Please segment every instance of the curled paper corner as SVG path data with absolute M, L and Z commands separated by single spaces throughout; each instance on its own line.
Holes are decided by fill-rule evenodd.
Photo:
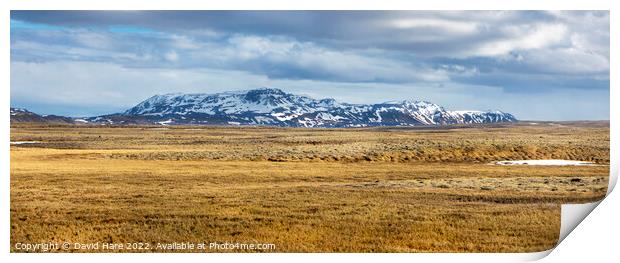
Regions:
M 561 207 L 561 219 L 560 234 L 558 242 L 556 246 L 560 244 L 589 214 L 604 200 L 604 198 L 596 202 L 581 204 L 563 204 Z
M 531 262 L 539 260 L 544 258 L 550 254 L 594 209 L 604 200 L 604 198 L 599 201 L 590 203 L 582 204 L 565 204 L 561 205 L 561 222 L 559 238 L 554 248 L 548 250 L 537 252 L 529 253 L 528 252 L 526 256 L 519 258 L 523 261 Z
M 561 205 L 561 222 L 559 238 L 556 247 L 590 214 L 613 190 L 617 182 L 618 176 L 618 166 L 613 163 L 610 167 L 610 173 L 607 191 L 605 197 L 598 201 L 584 204 L 565 204 Z M 547 254 L 539 258 L 543 258 L 552 252 L 555 248 L 539 253 L 547 252 Z
M 589 203 L 581 204 L 565 204 L 561 205 L 561 222 L 560 233 L 558 241 L 556 247 L 599 205 L 612 191 L 617 181 L 618 175 L 618 169 L 617 165 L 612 165 L 610 169 L 610 173 L 608 187 L 607 192 L 605 197 L 598 201 Z

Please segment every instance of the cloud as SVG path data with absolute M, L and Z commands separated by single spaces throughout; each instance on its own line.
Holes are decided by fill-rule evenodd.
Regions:
M 77 116 L 88 116 L 118 112 L 128 108 L 153 95 L 174 92 L 199 93 L 209 93 L 230 90 L 246 89 L 252 85 L 262 86 L 268 79 L 264 77 L 237 71 L 228 71 L 197 69 L 188 70 L 184 69 L 128 68 L 111 63 L 95 62 L 54 61 L 45 63 L 31 62 L 11 62 L 11 104 L 27 106 L 35 111 L 38 107 L 65 106 L 54 108 L 59 110 L 55 112 L 39 111 L 49 114 L 53 113 Z
M 175 62 L 179 60 L 179 56 L 178 55 L 175 51 L 170 51 L 165 54 L 165 59 L 171 62 Z
M 466 51 L 462 54 L 465 56 L 491 56 L 506 55 L 512 52 L 534 49 L 540 49 L 558 43 L 564 39 L 567 32 L 566 26 L 559 24 L 539 24 L 535 25 L 507 26 L 501 29 L 503 34 L 509 37 L 502 39 L 500 39 L 481 44 L 478 48 L 474 49 L 470 52 Z
M 532 27 L 537 30 L 537 24 L 565 24 L 574 23 L 570 19 L 580 15 L 581 21 L 588 23 L 597 23 L 608 18 L 608 12 L 556 13 L 525 11 L 527 12 L 507 11 L 349 11 L 158 11 L 107 12 L 96 11 L 12 11 L 11 19 L 62 26 L 85 26 L 105 28 L 119 24 L 165 31 L 172 33 L 206 31 L 212 35 L 232 33 L 239 34 L 269 36 L 285 36 L 302 41 L 316 42 L 320 45 L 333 45 L 339 48 L 348 47 L 362 48 L 397 49 L 412 52 L 429 52 L 426 44 L 440 42 L 434 48 L 435 52 L 450 56 L 450 52 L 458 53 L 463 47 L 476 48 L 490 42 L 511 39 L 521 39 L 522 28 Z M 587 33 L 588 25 L 580 27 L 570 27 Z
M 455 34 L 472 34 L 478 32 L 477 28 L 478 24 L 474 22 L 464 21 L 455 21 L 439 19 L 433 19 L 425 18 L 421 19 L 417 18 L 411 18 L 407 19 L 396 19 L 391 22 L 395 28 L 408 29 L 429 28 Z
M 203 68 L 245 70 L 252 73 L 263 74 L 271 78 L 308 79 L 325 79 L 348 82 L 401 82 L 424 81 L 446 81 L 450 77 L 442 70 L 438 70 L 431 67 L 382 57 L 383 53 L 373 54 L 363 51 L 342 51 L 320 46 L 311 42 L 302 42 L 284 37 L 270 37 L 234 34 L 229 36 L 200 42 L 189 36 L 177 35 L 125 36 L 107 32 L 94 32 L 86 30 L 67 30 L 50 35 L 38 31 L 30 32 L 17 32 L 11 47 L 14 60 L 28 61 L 32 59 L 90 61 L 116 63 L 130 67 L 154 67 Z M 66 41 L 53 41 L 57 38 L 64 38 Z
M 171 45 L 175 47 L 180 49 L 191 50 L 199 49 L 202 45 L 191 38 L 187 36 L 181 35 L 171 35 Z
M 548 90 L 541 86 L 539 93 L 528 93 L 512 94 L 499 86 L 455 83 L 453 82 L 440 84 L 424 82 L 412 84 L 392 83 L 352 83 L 310 80 L 276 80 L 260 75 L 228 70 L 127 68 L 113 64 L 94 62 L 52 62 L 44 63 L 22 62 L 11 62 L 11 105 L 19 107 L 26 107 L 36 112 L 74 116 L 92 116 L 124 111 L 152 95 L 174 92 L 191 93 L 212 93 L 262 87 L 274 87 L 298 94 L 303 94 L 318 98 L 332 97 L 344 102 L 361 103 L 377 103 L 396 99 L 429 100 L 453 110 L 467 109 L 472 110 L 500 109 L 514 114 L 520 119 L 538 120 L 609 119 L 609 104 L 598 99 L 609 96 L 608 90 L 586 90 L 580 89 Z
M 561 48 L 550 50 L 543 50 L 524 53 L 523 61 L 536 71 L 542 73 L 569 74 L 577 74 L 595 77 L 598 76 L 609 78 L 608 73 L 610 69 L 610 63 L 609 58 L 600 54 L 592 53 L 582 49 L 573 47 Z M 547 63 L 550 61 L 554 61 L 554 63 Z
M 409 95 L 414 98 L 438 100 L 448 106 L 469 103 L 477 107 L 499 105 L 493 108 L 516 111 L 523 116 L 543 116 L 564 119 L 566 112 L 578 113 L 559 105 L 573 103 L 590 107 L 581 115 L 596 118 L 608 116 L 609 94 L 609 11 L 166 11 L 11 11 L 11 67 L 13 101 L 41 104 L 57 95 L 63 94 L 59 87 L 64 87 L 84 101 L 106 107 L 89 98 L 107 98 L 118 101 L 113 108 L 119 109 L 155 92 L 179 92 L 198 89 L 208 83 L 209 89 L 226 90 L 262 86 L 281 85 L 297 92 L 307 92 L 325 97 L 333 94 L 354 101 Z M 537 106 L 522 110 L 518 108 L 522 101 L 536 101 Z M 56 98 L 55 103 L 86 107 L 73 101 Z M 51 96 L 25 96 L 38 90 Z M 573 102 L 547 96 L 562 96 L 563 92 Z M 63 76 L 55 66 L 73 73 Z M 112 99 L 112 94 L 125 94 L 126 98 Z M 542 97 L 554 102 L 544 106 Z M 56 83 L 43 87 L 36 83 Z M 93 88 L 77 87 L 76 83 Z M 552 112 L 546 116 L 541 109 Z
M 228 44 L 223 47 L 223 52 L 217 49 L 207 57 L 217 57 L 222 61 L 233 64 L 238 68 L 245 68 L 255 72 L 264 74 L 272 78 L 312 79 L 331 80 L 343 82 L 403 82 L 426 81 L 445 81 L 450 78 L 442 71 L 406 63 L 402 61 L 386 59 L 361 52 L 346 52 L 329 49 L 307 42 L 298 42 L 279 38 L 275 39 L 251 36 L 236 36 L 229 39 Z
M 90 31 L 82 31 L 72 35 L 76 42 L 81 44 L 86 47 L 90 48 L 99 49 L 107 49 L 111 48 L 113 44 L 112 45 L 113 40 L 105 34 L 97 33 Z
M 310 42 L 327 49 L 340 50 L 364 50 L 371 49 L 412 54 L 418 58 L 429 57 L 466 58 L 482 56 L 496 58 L 528 50 L 571 48 L 588 51 L 594 56 L 609 57 L 609 12 L 599 11 L 540 12 L 535 11 L 319 11 L 117 11 L 13 11 L 10 16 L 14 22 L 23 25 L 25 21 L 33 24 L 67 28 L 83 27 L 107 30 L 123 25 L 127 28 L 141 28 L 140 32 L 148 30 L 165 33 L 176 48 L 198 49 L 201 41 L 211 41 L 236 35 L 256 36 L 265 38 L 284 37 L 300 42 Z

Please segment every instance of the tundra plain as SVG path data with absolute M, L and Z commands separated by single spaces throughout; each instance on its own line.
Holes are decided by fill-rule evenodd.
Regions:
M 530 252 L 551 249 L 558 240 L 560 225 L 560 204 L 593 202 L 605 196 L 609 175 L 609 122 L 525 123 L 512 124 L 407 128 L 314 129 L 258 127 L 53 125 L 21 123 L 11 123 L 11 142 L 30 142 L 10 145 L 10 191 L 11 251 L 22 252 L 14 248 L 17 243 L 75 242 L 86 243 L 106 242 L 113 243 L 136 242 L 161 243 L 186 242 L 273 243 L 276 250 L 212 250 L 207 252 Z M 497 160 L 562 159 L 595 162 L 593 166 L 559 166 L 493 165 Z M 97 249 L 78 250 L 68 249 L 56 252 L 105 252 Z M 152 248 L 147 250 L 117 250 L 124 252 L 163 252 Z

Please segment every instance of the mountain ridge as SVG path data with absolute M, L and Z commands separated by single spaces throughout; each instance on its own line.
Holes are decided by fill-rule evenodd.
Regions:
M 123 122 L 129 116 L 141 116 L 143 121 L 164 124 L 247 125 L 264 125 L 290 127 L 358 127 L 381 126 L 411 126 L 457 124 L 480 123 L 511 122 L 518 121 L 513 115 L 499 111 L 448 111 L 436 104 L 426 101 L 402 100 L 371 104 L 356 104 L 340 102 L 332 98 L 316 99 L 306 96 L 287 93 L 279 89 L 262 87 L 264 88 L 239 91 L 230 91 L 210 94 L 202 93 L 171 93 L 153 96 L 120 114 L 103 116 L 86 120 L 100 122 L 102 118 L 111 123 Z
M 386 126 L 418 126 L 485 123 L 516 122 L 516 118 L 511 114 L 496 110 L 480 111 L 449 111 L 438 105 L 428 101 L 400 100 L 371 104 L 355 104 L 338 101 L 332 98 L 315 99 L 307 96 L 288 93 L 279 89 L 263 87 L 256 89 L 223 92 L 210 94 L 202 93 L 170 93 L 152 96 L 121 113 L 72 119 L 76 123 L 113 124 L 207 125 L 259 125 L 289 127 L 363 127 Z

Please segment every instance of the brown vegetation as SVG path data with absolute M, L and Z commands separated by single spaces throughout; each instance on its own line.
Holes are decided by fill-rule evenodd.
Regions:
M 469 252 L 473 251 L 506 252 L 540 251 L 554 247 L 559 234 L 560 204 L 590 202 L 602 198 L 606 191 L 609 167 L 609 128 L 605 126 L 543 123 L 535 125 L 517 125 L 489 127 L 456 127 L 436 129 L 380 128 L 370 129 L 294 129 L 255 127 L 121 127 L 12 125 L 10 141 L 37 141 L 41 143 L 11 146 L 11 249 L 18 242 L 216 242 L 275 243 L 277 252 L 363 252 L 374 251 L 397 252 L 441 251 Z M 493 161 L 513 159 L 552 159 L 591 160 L 601 165 L 570 167 L 488 165 Z

